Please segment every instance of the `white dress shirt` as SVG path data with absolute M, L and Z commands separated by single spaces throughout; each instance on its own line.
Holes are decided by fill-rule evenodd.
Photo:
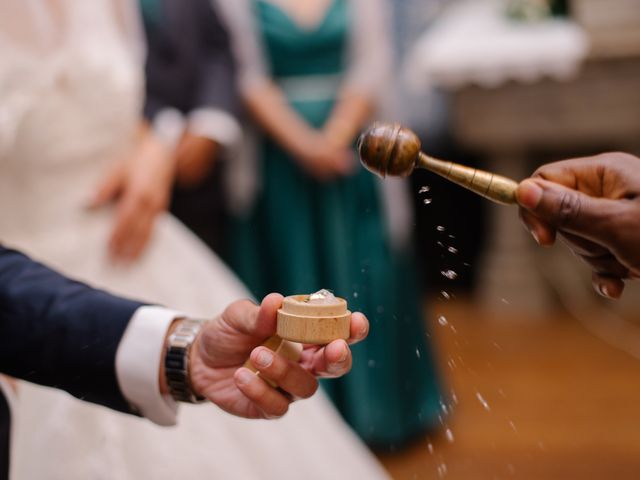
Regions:
M 145 306 L 138 309 L 134 314 L 120 342 L 116 356 L 116 375 L 122 393 L 126 400 L 142 415 L 158 425 L 167 426 L 175 425 L 177 414 L 177 404 L 170 395 L 161 393 L 159 375 L 166 335 L 171 323 L 176 319 L 185 316 L 179 312 L 156 306 Z

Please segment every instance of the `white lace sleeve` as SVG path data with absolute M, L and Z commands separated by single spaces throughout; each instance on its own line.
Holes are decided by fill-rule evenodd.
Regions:
M 382 98 L 390 82 L 392 63 L 391 9 L 385 0 L 351 0 L 351 12 L 352 24 L 349 53 L 349 66 L 346 73 L 345 86 L 348 90 L 360 92 L 376 100 Z
M 250 0 L 211 0 L 217 10 L 221 15 L 229 31 L 232 43 L 232 48 L 237 64 L 238 71 L 237 76 L 241 93 L 255 88 L 261 84 L 270 81 L 270 73 L 265 60 L 264 47 L 260 38 L 254 18 Z

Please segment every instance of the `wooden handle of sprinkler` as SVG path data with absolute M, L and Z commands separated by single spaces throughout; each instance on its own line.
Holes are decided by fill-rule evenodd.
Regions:
M 422 168 L 431 171 L 469 190 L 494 202 L 507 205 L 516 203 L 516 197 L 515 192 L 519 184 L 513 180 L 503 176 L 447 161 L 437 159 L 420 152 L 415 167 Z

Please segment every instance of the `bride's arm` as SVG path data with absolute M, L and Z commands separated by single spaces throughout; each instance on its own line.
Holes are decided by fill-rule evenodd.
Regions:
M 175 170 L 175 161 L 168 148 L 157 139 L 147 124 L 142 124 L 135 143 L 130 153 L 120 162 L 113 169 L 102 182 L 90 204 L 91 209 L 110 203 L 115 203 L 115 220 L 109 243 L 109 253 L 115 261 L 132 262 L 140 257 L 151 238 L 156 219 L 168 207 Z

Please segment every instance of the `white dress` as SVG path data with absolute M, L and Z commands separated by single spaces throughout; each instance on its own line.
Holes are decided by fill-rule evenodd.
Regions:
M 119 294 L 166 305 L 198 317 L 213 316 L 234 300 L 249 294 L 222 262 L 214 256 L 178 222 L 167 214 L 158 221 L 151 241 L 142 258 L 131 267 L 113 267 L 108 261 L 106 243 L 113 223 L 112 210 L 87 211 L 85 203 L 111 163 L 118 160 L 131 144 L 141 112 L 142 94 L 141 62 L 128 42 L 122 20 L 127 8 L 115 10 L 116 0 L 60 0 L 64 38 L 43 34 L 44 44 L 57 38 L 54 49 L 33 49 L 10 32 L 23 20 L 39 33 L 55 30 L 44 0 L 3 0 L 0 13 L 11 3 L 13 25 L 0 20 L 0 243 L 18 248 L 69 275 Z M 177 427 L 161 428 L 142 418 L 117 413 L 73 398 L 63 392 L 23 383 L 19 386 L 13 424 L 12 479 L 27 479 L 289 479 L 387 478 L 374 457 L 347 427 L 323 394 L 293 405 L 288 415 L 277 421 L 253 421 L 236 418 L 211 405 L 181 405 Z M 120 7 L 132 7 L 122 0 Z

